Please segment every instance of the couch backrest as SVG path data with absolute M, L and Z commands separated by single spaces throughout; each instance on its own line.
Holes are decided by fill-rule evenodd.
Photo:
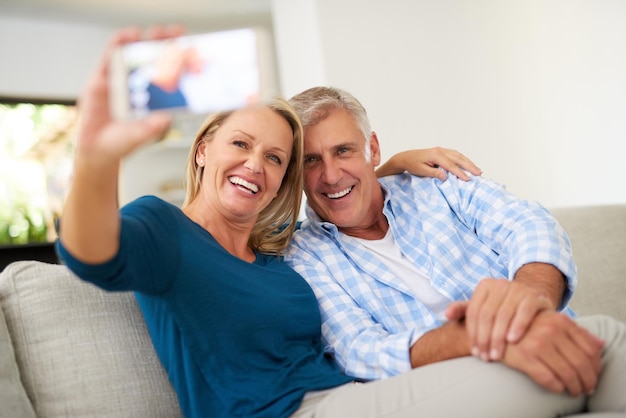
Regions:
M 579 274 L 579 283 L 572 300 L 571 305 L 577 314 L 582 315 L 599 313 L 608 314 L 626 323 L 626 205 L 604 205 L 602 206 L 572 207 L 551 210 L 554 215 L 567 232 L 570 238 Z
M 0 300 L 15 352 L 15 360 L 20 371 L 22 383 L 38 417 L 103 417 L 166 418 L 181 417 L 175 393 L 154 351 L 141 313 L 132 293 L 108 293 L 73 276 L 65 266 L 49 264 L 33 261 L 11 263 L 0 275 Z

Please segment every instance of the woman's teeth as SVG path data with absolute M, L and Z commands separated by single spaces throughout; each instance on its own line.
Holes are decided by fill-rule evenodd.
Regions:
M 232 176 L 228 178 L 231 183 L 237 185 L 241 186 L 249 190 L 255 195 L 258 191 L 258 186 L 255 184 L 249 182 L 239 177 L 235 176 Z

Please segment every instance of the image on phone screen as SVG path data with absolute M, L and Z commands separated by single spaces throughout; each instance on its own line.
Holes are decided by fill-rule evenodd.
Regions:
M 197 114 L 206 114 L 215 111 L 238 108 L 257 101 L 266 95 L 264 81 L 268 71 L 260 56 L 262 45 L 259 30 L 247 28 L 205 34 L 184 36 L 165 40 L 136 42 L 122 46 L 116 53 L 112 65 L 113 101 L 113 113 L 119 117 L 141 117 L 154 110 L 161 110 Z

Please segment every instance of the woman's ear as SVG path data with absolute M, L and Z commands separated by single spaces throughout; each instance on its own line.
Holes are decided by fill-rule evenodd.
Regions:
M 196 162 L 198 166 L 203 167 L 204 167 L 205 163 L 205 160 L 206 144 L 203 140 L 198 146 L 197 150 L 196 151 Z

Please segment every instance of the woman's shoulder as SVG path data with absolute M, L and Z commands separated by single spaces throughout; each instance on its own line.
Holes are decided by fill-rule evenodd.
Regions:
M 189 220 L 180 208 L 156 196 L 142 196 L 124 206 L 120 212 L 123 223 L 127 229 L 139 228 L 150 231 L 150 234 L 162 233 L 174 236 L 178 235 L 178 232 L 189 231 Z
M 129 214 L 140 212 L 147 213 L 145 212 L 169 213 L 178 215 L 182 213 L 181 209 L 173 204 L 153 195 L 146 195 L 133 200 L 122 207 L 122 213 Z

